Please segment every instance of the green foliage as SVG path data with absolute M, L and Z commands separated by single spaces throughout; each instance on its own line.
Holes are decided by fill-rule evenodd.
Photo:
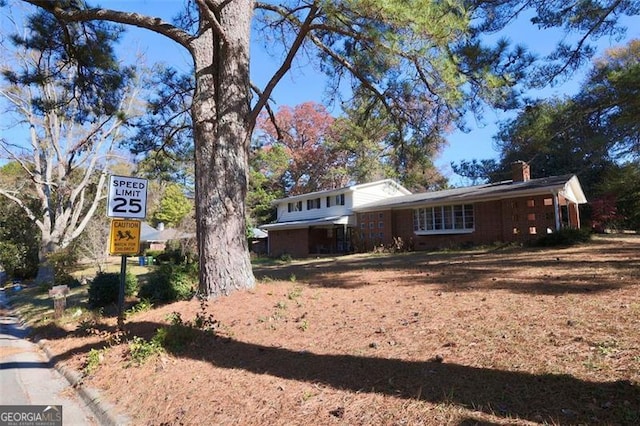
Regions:
M 493 159 L 484 159 L 479 161 L 476 159 L 470 160 L 472 161 L 462 160 L 459 164 L 451 163 L 452 170 L 457 174 L 470 180 L 471 185 L 474 185 L 487 182 L 492 180 L 492 176 L 495 175 L 499 168 L 499 164 Z
M 88 291 L 89 300 L 88 300 L 90 308 L 96 308 L 105 307 L 118 301 L 119 290 L 120 286 L 120 273 L 99 273 L 90 283 Z M 135 275 L 127 273 L 125 279 L 125 295 L 129 296 L 134 295 L 138 288 L 138 281 Z
M 534 245 L 542 247 L 567 246 L 575 245 L 587 242 L 591 240 L 591 234 L 590 230 L 584 229 L 564 228 L 559 231 L 543 236 L 535 241 Z
M 10 277 L 22 279 L 32 278 L 36 275 L 38 267 L 38 255 L 40 236 L 37 226 L 26 217 L 23 210 L 13 203 L 7 202 L 0 195 L 0 234 L 0 265 Z M 0 181 L 2 185 L 17 186 L 17 182 L 23 179 L 22 170 L 14 161 L 0 168 Z
M 0 265 L 7 274 L 12 277 L 16 276 L 16 272 L 20 266 L 22 262 L 22 253 L 20 249 L 17 245 L 12 242 L 8 241 L 0 241 Z
M 166 303 L 181 300 L 188 300 L 194 295 L 198 287 L 198 273 L 196 264 L 178 265 L 170 264 L 162 264 L 158 270 L 154 273 L 154 278 L 142 285 L 137 296 L 159 303 Z
M 131 308 L 125 311 L 125 317 L 128 318 L 138 313 L 149 311 L 153 308 L 153 304 L 147 299 L 141 299 L 140 301 Z
M 97 369 L 102 361 L 104 357 L 104 350 L 91 349 L 88 354 L 83 370 L 83 374 L 86 376 L 93 374 Z
M 181 264 L 185 264 L 192 263 L 191 260 L 194 254 L 188 253 L 183 253 L 182 248 L 172 248 L 168 246 L 165 250 L 156 252 L 158 254 L 148 254 L 149 256 L 153 256 L 157 261 L 157 263 L 164 264 L 164 263 Z
M 599 193 L 605 194 L 599 198 L 605 198 L 609 194 L 616 194 L 611 196 L 615 197 L 615 209 L 616 215 L 613 227 L 620 229 L 627 229 L 640 231 L 640 161 L 634 161 L 622 165 L 614 169 L 609 170 L 605 175 L 602 181 L 597 188 Z
M 212 314 L 207 313 L 207 305 L 206 300 L 200 298 L 200 309 L 192 321 L 185 321 L 177 311 L 169 315 L 170 326 L 159 329 L 153 339 L 161 345 L 165 349 L 172 352 L 181 352 L 191 345 L 195 344 L 201 339 L 203 334 L 207 335 L 214 336 L 220 325 L 219 321 L 215 320 Z
M 11 39 L 14 45 L 39 51 L 48 59 L 27 70 L 6 72 L 4 77 L 13 84 L 24 85 L 46 82 L 52 83 L 52 76 L 64 75 L 54 83 L 66 92 L 64 97 L 42 95 L 33 99 L 33 111 L 42 114 L 55 110 L 76 121 L 81 122 L 95 115 L 108 114 L 115 114 L 118 109 L 123 93 L 122 89 L 132 76 L 132 70 L 120 68 L 120 63 L 115 56 L 113 46 L 119 39 L 123 31 L 122 27 L 100 21 L 76 23 L 72 25 L 64 24 L 49 13 L 39 11 L 27 17 L 27 35 L 14 35 Z M 71 39 L 74 44 L 72 49 L 68 48 L 63 41 Z M 75 108 L 67 108 L 73 101 Z M 69 73 L 68 68 L 75 71 Z
M 157 338 L 158 334 L 148 341 L 138 336 L 134 336 L 132 340 L 129 343 L 129 354 L 131 359 L 135 364 L 140 365 L 142 364 L 151 357 L 163 352 L 163 348 L 161 342 L 161 338 Z
M 54 273 L 54 281 L 53 285 L 67 285 L 71 288 L 76 287 L 80 285 L 79 281 L 73 277 L 70 273 L 71 270 L 78 265 L 79 260 L 77 250 L 72 246 L 57 251 L 48 255 L 47 257 L 47 261 L 53 269 Z
M 158 208 L 153 215 L 153 220 L 155 224 L 162 223 L 168 227 L 175 227 L 193 210 L 192 202 L 186 197 L 183 187 L 177 184 L 171 184 L 166 187 Z

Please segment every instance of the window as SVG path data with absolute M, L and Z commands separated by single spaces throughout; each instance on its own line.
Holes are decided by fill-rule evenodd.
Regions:
M 535 207 L 535 200 L 533 199 L 528 199 L 527 202 L 527 207 Z
M 551 198 L 545 198 L 543 201 L 544 206 L 552 206 L 553 204 L 553 199 Z
M 379 213 L 378 217 L 380 220 L 384 219 L 384 213 L 380 212 L 382 213 Z
M 531 213 L 527 214 L 527 220 L 530 221 L 534 221 L 536 220 L 536 216 L 535 213 Z
M 375 227 L 375 223 L 373 222 L 369 222 L 369 229 L 374 229 Z
M 379 221 L 378 224 L 378 228 L 380 229 L 384 229 L 384 223 L 383 221 Z
M 474 223 L 474 218 L 473 205 L 469 204 L 465 205 L 464 206 L 464 228 L 470 230 L 474 229 L 475 224 Z
M 327 196 L 326 199 L 326 206 L 327 208 L 331 207 L 331 197 Z
M 529 234 L 533 235 L 537 233 L 536 228 L 535 226 L 531 226 L 533 227 L 529 227 Z
M 454 229 L 464 229 L 464 213 L 463 206 L 461 205 L 457 205 L 453 207 L 454 221 Z
M 343 194 L 339 194 L 335 196 L 335 204 L 338 205 L 345 205 L 345 195 Z
M 414 209 L 414 231 L 419 234 L 442 233 L 454 233 L 469 232 L 474 229 L 474 216 L 473 205 L 469 204 L 459 205 L 438 206 Z
M 453 211 L 452 206 L 444 206 L 442 207 L 443 215 L 444 229 L 453 229 Z
M 311 199 L 307 200 L 307 210 L 318 209 L 320 208 L 320 198 L 314 198 L 316 199 Z
M 299 202 L 289 202 L 288 205 L 288 212 L 293 212 L 302 211 L 302 201 L 297 201 Z

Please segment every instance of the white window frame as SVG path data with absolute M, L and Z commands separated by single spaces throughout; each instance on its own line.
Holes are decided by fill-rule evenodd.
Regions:
M 473 204 L 458 204 L 454 205 L 443 205 L 415 208 L 413 212 L 414 235 L 431 235 L 454 234 L 467 234 L 475 231 L 475 210 Z M 462 228 L 457 228 L 456 217 L 456 212 L 462 215 Z M 469 210 L 471 214 L 469 217 Z

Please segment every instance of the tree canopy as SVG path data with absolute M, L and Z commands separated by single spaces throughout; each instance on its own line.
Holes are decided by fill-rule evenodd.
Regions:
M 20 166 L 21 176 L 20 185 L 0 184 L 0 195 L 16 205 L 38 227 L 40 234 L 40 261 L 39 280 L 51 280 L 50 268 L 45 268 L 47 257 L 60 248 L 66 247 L 82 233 L 102 199 L 108 171 L 122 134 L 122 129 L 135 110 L 135 81 L 132 69 L 120 66 L 113 53 L 113 44 L 118 41 L 121 30 L 112 24 L 102 22 L 68 25 L 62 25 L 51 15 L 43 11 L 38 11 L 27 17 L 24 35 L 10 34 L 11 46 L 3 45 L 0 94 L 8 102 L 8 114 L 13 117 L 17 127 L 28 129 L 24 144 L 17 140 L 0 139 L 0 155 Z
M 500 150 L 499 162 L 488 160 L 464 162 L 454 167 L 457 172 L 466 176 L 494 181 L 509 179 L 511 163 L 518 160 L 527 161 L 531 166 L 533 178 L 565 174 L 576 174 L 594 207 L 608 217 L 609 224 L 616 222 L 621 226 L 638 227 L 638 187 L 635 182 L 637 172 L 633 169 L 640 167 L 640 128 L 637 123 L 638 109 L 638 95 L 640 91 L 640 41 L 632 40 L 625 46 L 610 49 L 595 61 L 586 79 L 576 95 L 562 99 L 552 99 L 536 101 L 527 106 L 513 119 L 502 124 L 496 138 L 496 143 Z M 615 206 L 616 214 L 612 214 L 611 206 Z
M 395 2 L 373 0 L 266 3 L 247 0 L 191 0 L 175 24 L 170 24 L 156 17 L 102 8 L 70 8 L 68 2 L 41 0 L 23 0 L 52 13 L 62 24 L 103 20 L 136 26 L 154 31 L 185 47 L 194 61 L 194 88 L 190 109 L 194 141 L 197 234 L 200 258 L 200 291 L 206 296 L 226 294 L 235 289 L 251 287 L 254 283 L 245 238 L 245 201 L 248 185 L 248 154 L 251 136 L 258 114 L 267 105 L 275 87 L 292 66 L 293 59 L 305 52 L 330 75 L 337 86 L 345 79 L 368 94 L 366 105 L 387 110 L 401 141 L 407 136 L 423 143 L 430 143 L 462 117 L 466 110 L 479 110 L 484 105 L 505 108 L 517 105 L 517 83 L 525 78 L 534 58 L 521 47 L 511 47 L 506 40 L 488 41 L 482 37 L 499 31 L 525 11 L 534 11 L 533 23 L 542 28 L 561 27 L 578 35 L 578 42 L 573 45 L 561 45 L 550 62 L 540 69 L 548 80 L 573 69 L 592 53 L 587 43 L 590 38 L 617 33 L 617 16 L 638 13 L 638 2 L 617 0 L 580 2 L 569 5 L 557 2 L 520 0 L 461 2 L 445 2 L 422 0 Z M 282 64 L 263 88 L 252 86 L 249 71 L 250 33 L 252 26 L 268 40 L 282 44 L 284 53 Z

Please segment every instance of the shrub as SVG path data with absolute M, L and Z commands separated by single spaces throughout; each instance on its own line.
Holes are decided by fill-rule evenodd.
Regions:
M 559 231 L 543 236 L 535 241 L 534 245 L 543 247 L 564 246 L 568 246 L 587 242 L 591 239 L 591 235 L 590 231 L 585 229 L 564 228 Z
M 190 346 L 202 341 L 203 334 L 211 336 L 215 336 L 217 330 L 220 326 L 220 322 L 215 319 L 212 314 L 207 312 L 207 303 L 205 299 L 200 299 L 200 310 L 196 315 L 192 321 L 184 321 L 179 312 L 174 312 L 167 317 L 172 325 L 157 330 L 157 332 L 152 340 L 158 343 L 165 349 L 171 352 L 181 352 L 185 350 Z
M 164 351 L 160 340 L 155 337 L 148 341 L 135 335 L 129 343 L 129 348 L 131 360 L 136 364 L 139 365 L 143 364 L 147 359 Z
M 120 273 L 98 273 L 89 286 L 88 292 L 89 300 L 89 305 L 93 308 L 105 307 L 113 303 L 117 303 L 120 283 Z M 125 279 L 125 295 L 129 296 L 135 294 L 138 287 L 138 281 L 136 276 L 127 272 Z
M 166 303 L 181 300 L 186 300 L 191 298 L 196 292 L 198 285 L 197 265 L 193 264 L 184 265 L 166 264 L 162 264 L 155 274 L 155 278 L 150 280 L 141 287 L 138 296 L 141 298 L 148 299 L 154 302 Z

